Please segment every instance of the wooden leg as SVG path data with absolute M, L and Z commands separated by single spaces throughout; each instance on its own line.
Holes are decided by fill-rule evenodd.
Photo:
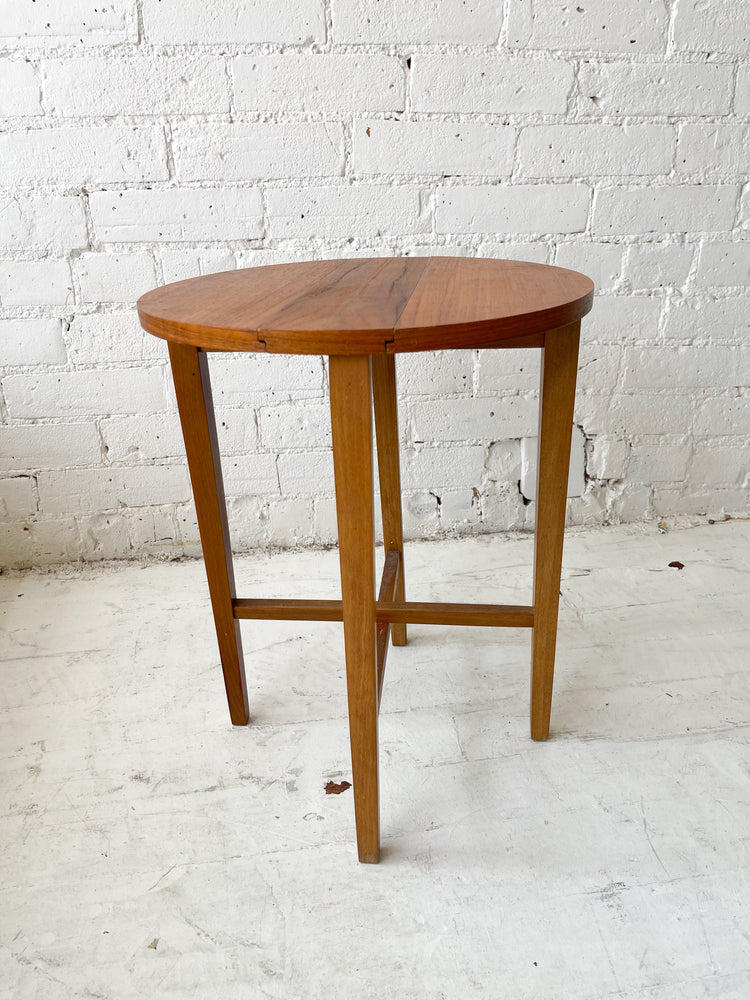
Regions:
M 234 725 L 246 725 L 248 721 L 248 702 L 239 621 L 234 618 L 232 600 L 236 595 L 220 460 L 206 353 L 190 346 L 169 342 L 169 352 L 193 492 L 231 720 Z
M 403 550 L 401 491 L 399 461 L 399 447 L 395 363 L 395 356 L 383 353 L 372 356 L 373 395 L 384 544 L 385 551 L 397 551 L 400 556 L 400 568 L 394 597 L 397 602 L 405 602 L 405 582 Z M 391 627 L 391 638 L 394 646 L 406 645 L 406 624 L 393 623 Z
M 339 541 L 351 752 L 359 861 L 371 863 L 379 862 L 378 719 L 375 600 L 370 357 L 366 356 L 331 356 L 330 361 L 330 389 L 336 498 Z
M 534 571 L 534 623 L 532 637 L 531 713 L 531 737 L 535 740 L 546 740 L 549 732 L 555 654 L 570 448 L 575 394 L 580 323 L 546 333 L 542 355 L 542 371 L 540 391 L 540 417 L 538 453 Z

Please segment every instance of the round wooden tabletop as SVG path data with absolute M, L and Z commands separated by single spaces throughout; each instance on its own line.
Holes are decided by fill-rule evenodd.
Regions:
M 530 337 L 574 323 L 591 310 L 594 286 L 590 279 L 576 271 L 528 262 L 453 257 L 349 259 L 282 264 L 218 273 L 173 283 L 144 294 L 137 303 L 142 327 L 156 336 L 210 350 L 263 351 L 294 354 L 365 354 L 477 347 Z

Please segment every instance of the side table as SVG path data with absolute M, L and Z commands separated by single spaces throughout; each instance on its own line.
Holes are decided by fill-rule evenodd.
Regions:
M 251 618 L 342 621 L 344 628 L 350 736 L 359 860 L 379 861 L 378 754 L 378 714 L 388 642 L 404 646 L 408 623 L 526 627 L 532 628 L 531 737 L 546 740 L 549 731 L 570 446 L 581 318 L 592 308 L 593 284 L 585 275 L 565 269 L 526 262 L 436 257 L 332 260 L 270 266 L 221 273 L 180 281 L 146 293 L 137 303 L 143 329 L 167 340 L 193 491 L 231 719 L 236 726 L 248 723 L 248 706 L 239 621 Z M 533 599 L 531 606 L 407 602 L 405 596 L 397 419 L 395 355 L 403 352 L 530 347 L 542 350 Z M 342 600 L 270 600 L 237 598 L 207 358 L 210 350 L 329 355 L 330 398 Z M 371 410 L 374 414 L 386 564 L 377 597 L 375 593 Z

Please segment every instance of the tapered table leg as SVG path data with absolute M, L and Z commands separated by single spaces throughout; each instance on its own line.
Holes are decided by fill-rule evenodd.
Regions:
M 331 356 L 330 361 L 330 388 L 335 484 L 338 525 L 350 736 L 358 850 L 360 862 L 375 863 L 379 861 L 378 719 L 375 600 L 370 357 L 366 356 Z
M 400 556 L 399 571 L 394 598 L 398 602 L 405 602 L 405 577 L 404 570 L 402 516 L 395 361 L 394 355 L 385 353 L 372 355 L 373 404 L 375 421 L 384 546 L 385 551 L 398 551 Z M 394 623 L 390 626 L 393 645 L 402 646 L 407 643 L 406 624 Z
M 206 353 L 190 346 L 169 341 L 169 353 L 192 486 L 231 720 L 234 725 L 246 725 L 248 721 L 248 702 L 239 621 L 234 618 L 232 600 L 236 595 L 225 500 L 207 358 Z
M 534 571 L 534 623 L 532 637 L 531 707 L 531 738 L 537 740 L 546 740 L 549 733 L 558 615 L 569 462 L 576 379 L 580 322 L 567 327 L 547 332 L 542 353 L 542 370 L 540 392 L 540 417 L 538 453 Z

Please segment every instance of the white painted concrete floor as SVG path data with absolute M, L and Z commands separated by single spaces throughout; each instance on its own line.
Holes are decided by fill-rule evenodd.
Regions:
M 658 534 L 655 525 L 569 533 L 567 537 L 552 738 L 542 745 L 527 738 L 529 632 L 411 626 L 409 646 L 390 651 L 381 721 L 383 862 L 364 867 L 355 860 L 352 792 L 326 797 L 324 783 L 350 777 L 341 625 L 243 622 L 253 721 L 247 729 L 230 727 L 201 562 L 98 566 L 2 577 L 2 830 L 0 934 L 0 996 L 14 1000 L 85 998 L 297 998 L 433 1000 L 615 1000 L 747 1000 L 750 996 L 750 682 L 750 523 L 727 522 Z M 522 602 L 529 599 L 531 537 L 495 537 L 407 546 L 410 598 Z M 239 592 L 244 596 L 331 596 L 337 589 L 337 554 L 314 552 L 238 559 Z

